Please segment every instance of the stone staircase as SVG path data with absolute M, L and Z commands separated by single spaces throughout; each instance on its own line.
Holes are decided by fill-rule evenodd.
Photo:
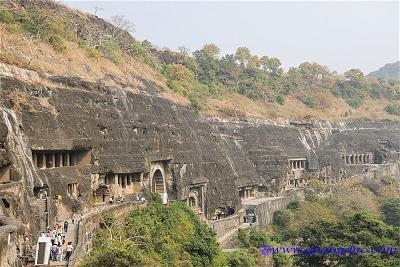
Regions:
M 46 208 L 46 199 L 37 199 L 36 201 L 39 209 L 40 227 L 40 231 L 43 232 L 47 232 L 46 225 L 46 214 L 45 216 Z

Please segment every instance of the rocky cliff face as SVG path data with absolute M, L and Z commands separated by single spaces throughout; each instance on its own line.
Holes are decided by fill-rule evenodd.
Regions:
M 18 83 L 14 80 L 2 79 L 3 109 L 8 118 L 18 116 L 21 120 L 20 128 L 28 139 L 29 148 L 33 150 L 51 151 L 56 150 L 90 150 L 92 155 L 91 166 L 67 178 L 60 173 L 60 169 L 43 171 L 47 176 L 43 182 L 49 186 L 52 195 L 65 194 L 67 183 L 78 182 L 84 199 L 92 196 L 90 175 L 94 173 L 102 175 L 109 173 L 122 173 L 148 172 L 150 162 L 169 160 L 176 176 L 169 181 L 168 187 L 172 194 L 181 199 L 186 198 L 184 188 L 199 182 L 207 182 L 209 189 L 207 193 L 207 213 L 210 213 L 219 206 L 239 206 L 239 201 L 236 190 L 238 177 L 256 174 L 248 171 L 248 167 L 238 160 L 239 149 L 220 137 L 219 132 L 188 109 L 161 98 L 129 93 L 117 88 L 104 87 L 94 84 L 84 88 L 44 88 Z M 17 106 L 6 100 L 17 91 L 30 106 L 28 110 L 10 111 Z M 30 174 L 23 178 L 30 189 L 41 186 L 39 176 L 36 183 Z M 30 160 L 26 165 L 21 168 L 32 171 Z M 12 153 L 20 154 L 22 151 L 11 148 Z M 23 157 L 31 158 L 31 154 L 21 153 Z M 46 99 L 45 107 L 39 103 Z M 185 165 L 185 172 L 178 172 Z

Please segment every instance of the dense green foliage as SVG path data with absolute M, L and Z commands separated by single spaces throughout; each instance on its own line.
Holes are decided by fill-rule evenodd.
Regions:
M 351 69 L 342 76 L 334 72 L 330 72 L 328 68 L 319 64 L 306 62 L 301 64 L 296 68 L 291 68 L 288 72 L 284 72 L 279 59 L 262 56 L 252 55 L 249 49 L 245 47 L 238 48 L 235 54 L 228 54 L 224 56 L 219 56 L 219 48 L 213 44 L 205 44 L 202 49 L 193 52 L 193 57 L 185 55 L 184 64 L 178 64 L 181 68 L 185 68 L 182 79 L 188 76 L 193 77 L 198 83 L 180 81 L 178 86 L 176 76 L 172 79 L 168 74 L 169 87 L 186 95 L 196 95 L 197 99 L 210 95 L 219 95 L 223 92 L 237 92 L 251 99 L 263 99 L 266 103 L 276 102 L 282 105 L 287 95 L 294 95 L 306 105 L 312 108 L 323 109 L 329 104 L 325 98 L 317 97 L 318 93 L 326 91 L 331 93 L 335 96 L 344 98 L 351 107 L 358 108 L 366 97 L 379 98 L 398 99 L 400 95 L 398 89 L 399 85 L 398 81 L 386 81 L 367 78 L 359 69 Z M 185 87 L 185 90 L 179 89 L 179 86 Z M 188 75 L 189 70 L 192 74 Z
M 334 261 L 336 266 L 394 266 L 400 264 L 400 254 L 391 254 L 390 248 L 398 248 L 400 245 L 400 228 L 393 227 L 386 224 L 373 216 L 367 214 L 359 213 L 354 215 L 345 217 L 337 223 L 332 223 L 321 221 L 315 222 L 307 226 L 300 230 L 300 237 L 304 241 L 300 242 L 300 246 L 304 248 L 320 248 L 324 249 L 328 248 L 350 248 L 352 244 L 356 248 L 361 248 L 363 252 L 353 253 L 347 253 L 342 251 L 333 253 L 300 253 L 295 256 L 296 263 L 300 266 L 331 266 Z M 379 250 L 384 253 L 378 253 Z M 336 255 L 338 253 L 342 254 Z
M 132 211 L 125 221 L 118 223 L 116 219 L 112 219 L 107 216 L 104 218 L 103 227 L 95 238 L 93 251 L 89 257 L 85 259 L 84 266 L 205 266 L 212 266 L 221 253 L 213 231 L 205 224 L 201 221 L 185 203 L 177 202 L 172 204 L 168 207 L 162 205 L 158 195 L 153 195 L 152 200 L 146 208 L 136 210 Z
M 273 219 L 273 223 L 279 226 L 288 226 L 293 216 L 290 210 L 284 209 L 283 210 L 279 210 L 274 212 Z
M 232 267 L 254 267 L 256 266 L 256 262 L 253 256 L 249 254 L 242 250 L 238 250 L 227 254 L 227 261 L 229 266 Z
M 395 115 L 400 116 L 400 105 L 390 104 L 386 106 L 385 109 L 388 113 Z
M 288 204 L 287 208 L 289 209 L 296 210 L 300 207 L 300 203 L 299 200 L 295 199 L 297 200 L 291 200 Z
M 384 201 L 383 205 L 381 207 L 381 211 L 383 212 L 384 216 L 384 220 L 386 223 L 391 225 L 400 227 L 400 198 L 392 198 Z
M 281 254 L 281 253 L 276 254 L 272 254 L 270 258 L 261 254 L 260 249 L 265 245 L 272 247 L 277 245 L 274 241 L 270 239 L 264 231 L 254 230 L 240 229 L 238 234 L 240 245 L 242 249 L 239 251 L 234 252 L 236 253 L 227 254 L 228 262 L 229 266 L 245 267 L 252 266 L 272 266 L 272 264 L 275 266 L 288 266 L 292 262 L 290 255 Z

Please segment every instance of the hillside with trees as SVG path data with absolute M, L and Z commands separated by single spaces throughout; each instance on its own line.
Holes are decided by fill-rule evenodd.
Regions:
M 396 61 L 398 62 L 390 63 L 389 63 L 382 67 L 378 70 L 372 72 L 367 75 L 370 77 L 371 77 L 375 78 L 379 80 L 385 80 L 387 81 L 398 80 L 396 81 L 400 80 L 400 61 Z
M 122 16 L 114 16 L 111 22 L 107 22 L 95 16 L 70 9 L 60 4 L 49 1 L 24 1 L 17 5 L 12 1 L 1 2 L 0 17 L 0 61 L 25 68 L 57 75 L 76 76 L 112 85 L 118 85 L 137 93 L 144 82 L 152 82 L 158 87 L 157 94 L 188 106 L 206 116 L 272 119 L 278 121 L 290 119 L 319 119 L 337 121 L 358 118 L 399 120 L 399 80 L 376 79 L 356 68 L 348 70 L 342 75 L 330 70 L 324 65 L 313 62 L 306 62 L 285 71 L 279 59 L 268 55 L 254 55 L 248 47 L 238 47 L 233 54 L 221 55 L 217 45 L 210 43 L 191 53 L 187 48 L 182 47 L 177 51 L 156 48 L 148 41 L 138 41 L 132 35 L 135 25 Z

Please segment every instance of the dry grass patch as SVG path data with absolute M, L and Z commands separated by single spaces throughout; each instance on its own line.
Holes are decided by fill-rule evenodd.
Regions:
M 238 116 L 258 118 L 269 118 L 270 116 L 272 106 L 267 106 L 261 101 L 254 101 L 242 95 L 236 93 L 232 93 L 227 95 L 222 99 L 212 98 L 208 98 L 205 109 L 203 112 L 203 115 L 211 117 L 233 117 Z M 231 114 L 231 116 L 226 115 Z
M 103 58 L 96 59 L 89 57 L 86 50 L 79 47 L 78 43 L 65 41 L 67 49 L 63 52 L 55 51 L 51 45 L 36 39 L 28 34 L 20 32 L 13 33 L 8 31 L 0 26 L 0 61 L 23 68 L 29 69 L 39 72 L 46 72 L 55 75 L 78 76 L 90 81 L 101 81 L 109 85 L 116 85 L 106 76 L 113 75 L 131 87 L 136 87 L 143 88 L 143 83 L 135 77 L 140 77 L 154 83 L 162 89 L 166 88 L 164 81 L 160 81 L 155 71 L 145 64 L 135 61 L 127 55 L 123 55 L 123 64 L 117 65 L 107 59 Z

